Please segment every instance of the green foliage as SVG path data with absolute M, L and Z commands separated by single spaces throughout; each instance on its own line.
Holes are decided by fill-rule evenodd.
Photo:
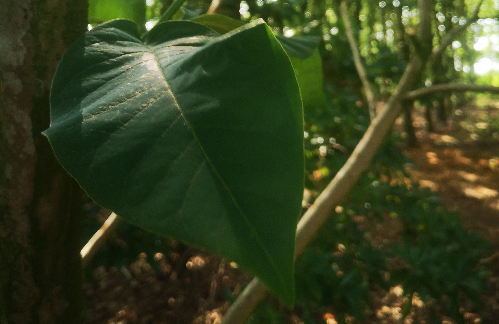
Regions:
M 415 292 L 425 301 L 432 298 L 447 311 L 449 315 L 462 322 L 462 316 L 459 311 L 460 306 L 464 299 L 470 299 L 479 309 L 480 303 L 477 293 L 488 289 L 484 278 L 487 273 L 479 264 L 479 260 L 484 257 L 488 247 L 487 243 L 481 239 L 474 233 L 470 233 L 464 229 L 458 215 L 445 211 L 429 190 L 422 190 L 415 188 L 406 192 L 399 204 L 409 203 L 412 208 L 404 208 L 404 212 L 399 215 L 404 230 L 403 243 L 392 246 L 394 254 L 403 260 L 402 265 L 391 273 L 392 281 L 402 284 L 406 293 L 410 295 Z
M 326 99 L 323 89 L 323 83 L 321 58 L 317 46 L 318 41 L 316 37 L 306 37 L 308 36 L 290 38 L 277 35 L 277 39 L 289 57 L 294 69 L 300 90 L 303 106 L 307 108 L 314 108 L 322 109 L 326 104 Z M 221 34 L 225 34 L 244 25 L 243 22 L 222 15 L 210 14 L 193 17 L 190 21 L 202 24 Z
M 479 260 L 487 250 L 487 245 L 474 234 L 468 233 L 462 226 L 457 215 L 445 211 L 438 198 L 428 190 L 421 190 L 414 182 L 409 189 L 406 184 L 395 184 L 408 177 L 404 169 L 409 162 L 396 144 L 401 140 L 392 134 L 386 140 L 378 152 L 367 173 L 362 177 L 340 209 L 327 220 L 320 232 L 296 264 L 297 309 L 306 323 L 317 323 L 316 318 L 326 310 L 334 309 L 336 319 L 344 322 L 347 314 L 360 320 L 364 318 L 366 309 L 371 305 L 370 289 L 377 287 L 387 290 L 393 286 L 402 285 L 405 296 L 409 298 L 414 294 L 436 300 L 435 306 L 441 306 L 452 317 L 458 320 L 461 316 L 455 312 L 469 298 L 479 310 L 478 293 L 486 289 L 484 277 L 486 272 L 479 265 Z M 347 87 L 343 88 L 327 83 L 329 107 L 305 109 L 305 130 L 308 135 L 305 140 L 307 175 L 307 185 L 309 189 L 320 191 L 340 168 L 368 126 L 369 120 L 367 109 L 360 104 L 358 95 Z M 369 229 L 374 227 L 389 214 L 401 224 L 402 230 L 398 237 L 401 243 L 375 247 L 370 240 Z M 360 227 L 356 220 L 359 216 L 369 221 L 370 228 Z M 404 309 L 404 315 L 410 311 L 410 303 Z M 340 145 L 347 150 L 343 153 L 335 144 Z
M 260 303 L 250 317 L 246 323 L 247 324 L 259 324 L 263 323 L 268 324 L 284 324 L 288 323 L 284 319 L 282 313 L 267 303 Z
M 144 0 L 89 0 L 89 22 L 94 25 L 115 19 L 126 19 L 134 21 L 138 25 L 141 32 L 145 32 L 146 14 L 146 4 Z
M 343 202 L 341 208 L 327 220 L 320 232 L 297 262 L 296 275 L 297 310 L 302 313 L 305 323 L 317 323 L 313 314 L 323 314 L 325 310 L 333 308 L 337 320 L 344 323 L 347 314 L 362 321 L 366 310 L 371 304 L 370 289 L 377 287 L 388 291 L 389 287 L 402 285 L 405 297 L 411 300 L 415 293 L 425 302 L 429 310 L 439 307 L 458 322 L 463 319 L 458 309 L 469 299 L 479 311 L 481 306 L 478 294 L 488 289 L 485 278 L 487 272 L 478 261 L 488 252 L 488 245 L 474 233 L 470 233 L 463 228 L 458 215 L 446 211 L 432 192 L 418 188 L 414 183 L 412 188 L 402 185 L 391 185 L 376 178 L 372 172 L 365 175 L 357 187 L 355 194 Z M 370 239 L 373 234 L 368 229 L 375 227 L 380 216 L 388 214 L 399 221 L 402 229 L 398 236 L 398 241 L 382 246 L 374 247 Z M 371 221 L 369 228 L 358 226 L 358 217 Z M 404 316 L 410 312 L 411 303 L 404 306 Z M 366 185 L 370 180 L 373 185 Z
M 348 213 L 343 213 L 337 217 L 329 219 L 323 227 L 314 242 L 305 252 L 298 262 L 296 268 L 297 305 L 311 312 L 316 312 L 328 306 L 333 306 L 340 318 L 347 313 L 361 320 L 364 316 L 366 307 L 369 301 L 369 287 L 372 283 L 384 285 L 381 275 L 386 266 L 383 251 L 374 249 L 364 237 L 364 231 L 359 228 Z
M 96 202 L 114 211 L 124 219 L 154 233 L 165 235 L 215 252 L 236 262 L 259 278 L 289 305 L 294 297 L 293 276 L 294 237 L 303 189 L 303 121 L 300 97 L 293 69 L 285 52 L 265 24 L 255 23 L 239 28 L 222 37 L 209 28 L 192 22 L 180 21 L 161 23 L 151 30 L 142 42 L 136 26 L 130 21 L 116 20 L 95 28 L 70 47 L 59 65 L 51 91 L 51 127 L 45 132 L 60 162 Z

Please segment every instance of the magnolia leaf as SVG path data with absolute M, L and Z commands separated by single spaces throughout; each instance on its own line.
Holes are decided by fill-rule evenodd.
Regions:
M 297 81 L 289 59 L 267 25 L 259 21 L 236 29 L 222 36 L 205 26 L 187 21 L 171 21 L 158 24 L 141 40 L 136 24 L 125 20 L 116 20 L 93 28 L 69 48 L 57 69 L 51 92 L 51 125 L 45 132 L 60 163 L 97 203 L 114 211 L 124 219 L 149 231 L 167 236 L 219 254 L 231 260 L 258 277 L 290 306 L 294 300 L 293 267 L 296 223 L 300 214 L 304 172 L 303 143 L 303 113 Z

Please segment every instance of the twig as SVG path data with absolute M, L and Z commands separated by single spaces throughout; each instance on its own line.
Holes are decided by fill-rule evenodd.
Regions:
M 435 59 L 442 55 L 446 48 L 452 43 L 456 36 L 474 22 L 478 20 L 478 16 L 480 8 L 484 0 L 480 0 L 480 1 L 472 15 L 472 16 L 468 18 L 464 24 L 457 27 L 453 28 L 444 36 L 439 44 L 433 49 L 429 59 L 430 61 Z
M 213 14 L 217 12 L 219 6 L 221 1 L 219 0 L 213 0 L 211 3 L 209 8 L 207 12 L 209 14 Z
M 113 211 L 101 227 L 92 237 L 86 244 L 81 251 L 82 263 L 82 268 L 85 268 L 86 266 L 106 240 L 119 224 L 121 220 Z
M 350 191 L 367 167 L 378 149 L 382 143 L 383 139 L 400 113 L 401 109 L 400 102 L 408 92 L 417 82 L 425 61 L 420 56 L 416 55 L 410 61 L 395 91 L 381 112 L 371 123 L 366 132 L 345 164 L 300 220 L 298 224 L 296 238 L 295 259 L 301 255 L 312 238 L 325 221 L 331 214 L 337 205 Z M 256 305 L 266 296 L 266 287 L 255 277 L 231 306 L 222 320 L 222 324 L 244 324 Z M 429 11 L 425 9 L 430 8 L 431 0 L 420 0 L 418 5 L 428 13 Z M 421 27 L 420 36 L 424 36 L 427 31 L 427 26 Z
M 303 216 L 298 224 L 296 238 L 295 259 L 301 255 L 312 238 L 337 205 L 349 192 L 366 169 L 401 110 L 400 101 L 411 86 L 418 81 L 415 77 L 422 66 L 422 60 L 415 56 L 409 64 L 396 90 L 386 105 L 385 109 L 374 119 L 368 129 L 348 160 L 321 194 Z M 255 277 L 231 306 L 223 318 L 222 324 L 243 324 L 256 306 L 266 294 L 266 287 Z
M 449 92 L 456 91 L 463 92 L 467 91 L 478 92 L 488 92 L 499 93 L 499 87 L 492 86 L 486 85 L 464 84 L 441 84 L 433 86 L 423 88 L 408 92 L 404 97 L 404 99 L 411 100 L 415 100 L 428 95 L 441 92 Z
M 480 264 L 486 264 L 491 262 L 494 261 L 494 260 L 499 258 L 499 252 L 497 252 L 488 257 L 487 257 L 479 260 Z
M 185 2 L 187 0 L 175 0 L 166 11 L 159 20 L 158 23 L 163 22 L 170 20 L 173 16 L 181 7 Z
M 347 12 L 347 4 L 344 0 L 340 6 L 340 13 L 343 20 L 345 24 L 346 32 L 350 47 L 352 51 L 354 63 L 358 74 L 363 86 L 368 106 L 371 122 L 376 116 L 376 105 L 372 88 L 367 76 L 367 73 L 361 58 L 358 45 L 355 39 L 350 19 Z

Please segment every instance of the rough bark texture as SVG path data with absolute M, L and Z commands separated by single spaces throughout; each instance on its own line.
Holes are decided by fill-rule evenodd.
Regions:
M 82 321 L 81 265 L 79 256 L 80 234 L 81 193 L 77 185 L 58 164 L 47 141 L 40 133 L 49 126 L 49 90 L 57 64 L 67 47 L 87 29 L 87 2 L 76 0 L 0 0 L 0 203 L 0 323 L 77 323 Z

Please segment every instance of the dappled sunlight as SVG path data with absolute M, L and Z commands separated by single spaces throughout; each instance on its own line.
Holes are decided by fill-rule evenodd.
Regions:
M 414 161 L 414 168 L 409 170 L 413 178 L 418 181 L 420 186 L 438 192 L 442 201 L 450 211 L 458 212 L 462 217 L 464 225 L 469 229 L 477 231 L 479 235 L 495 245 L 499 245 L 499 171 L 499 145 L 494 141 L 470 141 L 470 129 L 464 129 L 459 123 L 450 123 L 446 126 L 441 126 L 438 132 L 430 133 L 421 128 L 417 129 L 418 139 L 421 147 L 404 150 L 406 154 Z M 490 127 L 490 123 L 474 120 L 472 126 L 474 131 L 482 131 Z M 468 107 L 467 114 L 482 113 L 479 108 Z
M 495 199 L 490 202 L 489 202 L 488 206 L 491 208 L 499 211 L 499 199 Z
M 497 191 L 480 185 L 479 186 L 469 187 L 464 188 L 464 193 L 466 196 L 478 199 L 483 199 L 496 197 L 498 193 Z
M 433 191 L 438 191 L 439 187 L 438 184 L 432 181 L 428 180 L 420 180 L 419 183 L 422 188 L 428 188 Z
M 447 135 L 437 134 L 434 133 L 429 136 L 434 140 L 436 144 L 440 145 L 444 144 L 456 144 L 459 142 L 455 137 Z
M 434 152 L 427 152 L 426 155 L 430 164 L 439 164 L 440 160 L 438 158 L 437 154 Z
M 463 171 L 458 171 L 457 174 L 463 179 L 469 182 L 476 182 L 479 178 L 476 174 L 470 173 Z

